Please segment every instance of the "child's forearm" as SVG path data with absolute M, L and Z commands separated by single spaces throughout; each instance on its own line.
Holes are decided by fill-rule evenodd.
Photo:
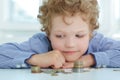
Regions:
M 37 66 L 42 67 L 49 67 L 48 63 L 47 62 L 45 56 L 46 58 L 46 53 L 44 54 L 45 53 L 41 54 L 35 54 L 33 55 L 28 59 L 26 61 L 28 64 Z M 48 60 L 48 62 L 49 62 L 49 61 Z
M 91 54 L 87 54 L 89 55 L 85 55 L 79 58 L 80 59 L 78 60 L 83 62 L 83 67 L 90 67 L 94 65 L 95 65 L 95 60 L 93 55 Z
M 55 50 L 45 53 L 41 54 L 36 54 L 32 56 L 30 56 L 32 57 L 25 61 L 28 63 L 28 64 L 37 66 L 41 67 L 45 67 L 43 68 L 53 66 L 53 68 L 58 68 L 62 67 L 62 66 L 65 62 L 65 58 L 64 57 L 59 51 Z
M 36 54 L 32 55 L 28 60 L 27 58 L 26 63 L 30 64 L 31 65 L 37 65 L 36 61 L 37 59 L 38 54 Z

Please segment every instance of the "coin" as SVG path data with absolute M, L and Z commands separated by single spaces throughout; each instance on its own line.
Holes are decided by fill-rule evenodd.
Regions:
M 58 74 L 56 73 L 52 73 L 51 76 L 58 76 Z
M 34 73 L 38 73 L 43 72 L 39 69 L 41 68 L 37 66 L 31 66 L 31 72 Z
M 83 62 L 81 61 L 75 61 L 74 66 L 74 68 L 83 68 Z
M 73 72 L 84 72 L 83 67 L 83 62 L 81 61 L 75 61 L 74 63 Z
M 53 70 L 52 69 L 51 76 L 58 76 L 57 71 L 58 70 Z

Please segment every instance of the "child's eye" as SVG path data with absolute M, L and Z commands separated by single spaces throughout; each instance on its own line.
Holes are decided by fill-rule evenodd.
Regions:
M 76 34 L 75 36 L 79 38 L 81 38 L 85 36 L 83 35 L 82 35 Z
M 57 38 L 63 38 L 65 36 L 63 35 L 56 35 Z

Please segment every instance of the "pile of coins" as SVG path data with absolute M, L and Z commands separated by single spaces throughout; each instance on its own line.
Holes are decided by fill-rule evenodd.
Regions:
M 58 76 L 57 72 L 58 74 L 58 69 L 53 70 L 51 72 L 51 76 Z
M 73 72 L 83 72 L 83 62 L 81 61 L 75 61 L 74 63 Z
M 35 66 L 31 66 L 31 72 L 34 73 L 38 73 L 42 72 L 40 68 L 41 67 Z
M 71 74 L 73 72 L 79 73 L 80 72 L 88 72 L 90 70 L 84 70 L 83 63 L 82 61 L 75 61 L 74 63 L 74 67 L 71 69 L 42 69 L 38 66 L 31 66 L 31 73 L 39 73 L 43 72 L 44 73 L 51 74 L 51 76 L 58 76 L 58 73 Z

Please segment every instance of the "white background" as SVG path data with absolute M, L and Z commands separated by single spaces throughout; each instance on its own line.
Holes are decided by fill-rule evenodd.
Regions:
M 8 8 L 9 4 L 8 1 L 11 1 L 9 0 L 0 0 L 0 45 L 1 43 L 12 42 L 21 42 L 26 40 L 34 34 L 40 31 L 41 24 L 40 26 L 39 22 L 37 23 L 30 23 L 24 22 L 26 23 L 16 22 L 11 22 L 7 20 L 9 7 Z M 99 7 L 100 9 L 100 19 L 99 17 L 100 23 L 100 27 L 98 31 L 104 34 L 105 36 L 110 37 L 116 39 L 120 39 L 120 30 L 119 32 L 120 28 L 120 1 L 118 0 L 98 0 L 100 5 Z M 28 5 L 26 4 L 25 10 L 28 6 L 30 5 L 28 3 Z M 30 0 L 28 1 L 32 1 L 34 0 Z M 35 11 L 37 10 L 36 8 Z M 33 15 L 36 16 L 38 15 Z M 19 0 L 21 1 L 23 0 Z M 34 12 L 33 14 L 35 14 Z

